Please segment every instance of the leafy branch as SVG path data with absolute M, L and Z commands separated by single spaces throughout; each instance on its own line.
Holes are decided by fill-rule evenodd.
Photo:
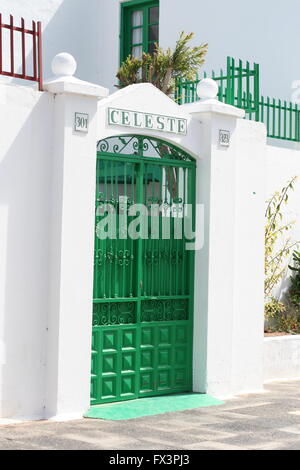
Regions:
M 136 58 L 130 55 L 125 60 L 120 67 L 116 75 L 119 80 L 119 87 L 124 87 L 132 84 L 145 83 L 151 83 L 165 94 L 169 96 L 174 93 L 176 81 L 179 77 L 189 80 L 195 80 L 198 70 L 204 63 L 208 48 L 208 44 L 206 43 L 199 46 L 192 47 L 188 44 L 194 36 L 194 33 L 187 34 L 183 31 L 176 43 L 175 49 L 168 48 L 164 51 L 156 42 L 154 53 L 150 54 L 143 53 L 142 58 Z
M 297 308 L 299 309 L 300 307 L 300 252 L 298 251 L 294 251 L 293 256 L 293 258 L 294 266 L 289 266 L 289 269 L 294 272 L 292 273 L 294 274 L 291 279 L 291 285 L 289 291 L 289 295 L 291 303 Z
M 289 192 L 294 190 L 294 186 L 297 180 L 297 177 L 293 177 L 282 189 L 280 192 L 276 192 L 267 203 L 265 215 L 266 219 L 265 232 L 265 298 L 268 303 L 272 297 L 272 293 L 274 289 L 283 276 L 286 271 L 285 259 L 290 255 L 292 250 L 297 244 L 297 242 L 293 243 L 289 237 L 284 237 L 284 233 L 289 232 L 293 226 L 295 222 L 290 222 L 282 224 L 283 216 L 282 210 L 283 206 L 287 205 L 289 198 Z

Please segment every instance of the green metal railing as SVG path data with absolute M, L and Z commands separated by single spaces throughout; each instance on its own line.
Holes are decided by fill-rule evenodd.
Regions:
M 298 105 L 291 102 L 283 101 L 279 99 L 274 99 L 261 97 L 259 104 L 258 118 L 257 121 L 265 123 L 267 130 L 267 134 L 269 138 L 279 139 L 287 141 L 300 142 L 300 110 Z M 251 112 L 246 118 L 253 119 Z
M 225 73 L 221 68 L 218 74 L 212 71 L 211 76 L 219 85 L 218 99 L 223 102 L 245 109 L 246 112 L 254 114 L 258 112 L 259 92 L 259 65 L 255 63 L 251 69 L 249 61 L 244 64 L 241 60 L 237 61 L 229 56 L 227 59 L 227 68 Z M 194 81 L 190 81 L 181 79 L 177 82 L 175 98 L 179 104 L 189 103 L 194 102 L 199 100 L 197 93 L 197 85 L 203 78 L 207 78 L 208 74 L 204 72 L 203 77 L 199 77 Z
M 247 119 L 265 123 L 268 137 L 283 140 L 296 142 L 300 142 L 300 110 L 298 105 L 291 102 L 260 96 L 260 78 L 259 65 L 254 63 L 251 67 L 249 62 L 243 63 L 243 60 L 238 60 L 228 57 L 226 71 L 221 69 L 218 74 L 213 71 L 209 76 L 216 81 L 219 86 L 218 99 L 222 102 L 238 107 L 245 110 Z M 203 77 L 199 77 L 194 81 L 183 80 L 183 79 L 178 80 L 176 85 L 175 100 L 180 104 L 192 103 L 199 100 L 196 92 L 198 84 L 202 78 L 207 78 L 208 74 L 204 72 Z

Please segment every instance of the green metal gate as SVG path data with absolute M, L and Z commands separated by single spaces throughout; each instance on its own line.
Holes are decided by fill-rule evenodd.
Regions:
M 194 252 L 185 248 L 188 241 L 184 234 L 187 222 L 194 231 L 195 215 L 195 162 L 188 154 L 166 142 L 147 137 L 130 135 L 99 141 L 97 156 L 96 213 L 92 353 L 91 404 L 96 404 L 192 390 L 192 346 L 193 312 Z M 101 224 L 109 212 L 115 212 L 114 237 L 99 236 Z M 137 230 L 144 236 L 126 237 L 127 228 L 137 220 L 137 215 L 141 215 Z M 142 204 L 149 209 L 148 213 L 138 212 L 134 217 L 131 212 L 135 204 Z

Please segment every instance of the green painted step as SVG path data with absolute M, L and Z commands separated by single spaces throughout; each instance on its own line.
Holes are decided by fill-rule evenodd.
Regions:
M 224 402 L 205 394 L 188 393 L 190 394 L 169 395 L 169 396 L 145 398 L 112 404 L 100 405 L 91 407 L 84 416 L 85 418 L 114 420 L 125 420 L 173 412 L 205 407 L 216 406 L 224 404 Z

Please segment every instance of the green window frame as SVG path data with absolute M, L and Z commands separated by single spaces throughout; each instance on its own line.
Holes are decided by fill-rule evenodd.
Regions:
M 121 41 L 120 48 L 120 61 L 121 63 L 130 55 L 138 56 L 141 52 L 152 53 L 154 48 L 154 43 L 159 41 L 159 0 L 132 0 L 121 4 L 121 33 L 120 37 Z

